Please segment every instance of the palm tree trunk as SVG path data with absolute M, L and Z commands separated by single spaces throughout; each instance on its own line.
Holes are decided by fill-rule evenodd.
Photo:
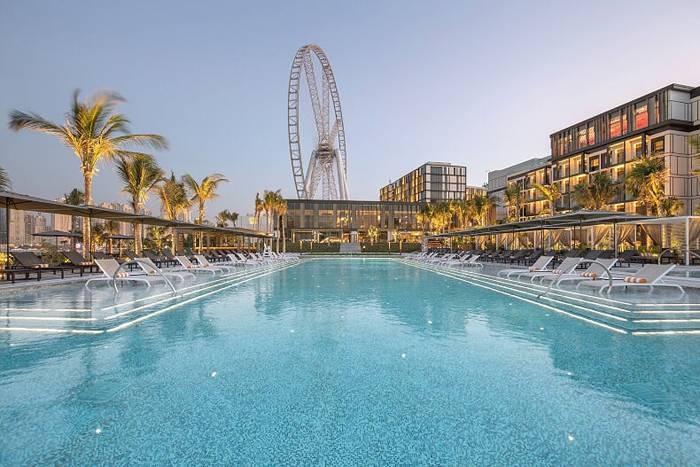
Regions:
M 142 223 L 138 221 L 133 223 L 134 235 L 134 245 L 136 254 L 140 255 L 142 251 Z
M 198 217 L 198 224 L 202 225 L 203 223 L 204 216 L 205 212 L 204 211 L 204 203 L 200 200 L 199 206 Z M 203 249 L 203 235 L 204 235 L 203 231 L 199 231 L 199 248 L 198 250 L 200 254 L 202 253 Z
M 281 228 L 282 236 L 282 243 L 283 253 L 286 253 L 286 238 L 285 223 L 286 213 L 285 216 L 283 216 Z
M 91 258 L 90 257 L 92 251 L 91 236 L 91 221 L 90 217 L 83 217 L 83 256 L 88 262 Z M 84 173 L 84 197 L 86 205 L 92 205 L 93 201 L 92 196 L 92 175 L 89 173 Z

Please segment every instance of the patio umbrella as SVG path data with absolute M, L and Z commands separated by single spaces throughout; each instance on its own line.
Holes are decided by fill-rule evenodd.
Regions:
M 51 237 L 55 238 L 56 246 L 58 249 L 58 238 L 64 237 L 71 238 L 81 238 L 83 234 L 79 233 L 68 232 L 59 230 L 49 230 L 51 231 L 39 232 L 32 234 L 32 236 L 39 237 Z

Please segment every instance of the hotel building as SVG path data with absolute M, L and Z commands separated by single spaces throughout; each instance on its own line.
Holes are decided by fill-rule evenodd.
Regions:
M 667 172 L 665 184 L 665 195 L 679 198 L 684 204 L 683 214 L 691 214 L 700 203 L 700 194 L 697 177 L 692 173 L 698 166 L 689 139 L 700 133 L 700 88 L 672 84 L 551 134 L 551 158 L 535 159 L 489 174 L 488 194 L 502 197 L 506 185 L 517 183 L 521 189 L 523 201 L 520 213 L 522 217 L 534 217 L 550 211 L 549 205 L 535 189 L 534 184 L 557 184 L 562 195 L 556 204 L 556 211 L 564 212 L 579 208 L 572 194 L 577 183 L 588 183 L 595 173 L 607 173 L 615 181 L 622 182 L 633 166 L 636 159 L 644 155 L 663 158 Z M 609 209 L 629 213 L 644 213 L 644 208 L 621 183 L 618 193 L 610 202 Z M 501 208 L 499 219 L 505 217 L 505 210 Z
M 381 188 L 379 196 L 380 201 L 408 202 L 419 203 L 429 203 L 461 199 L 465 196 L 467 171 L 466 167 L 443 162 L 427 162 L 395 181 Z
M 356 242 L 367 235 L 369 227 L 379 228 L 379 241 L 396 241 L 399 237 L 403 240 L 414 239 L 419 242 L 422 235 L 416 219 L 421 203 L 403 202 L 334 200 L 299 199 L 286 199 L 287 207 L 286 224 L 287 238 L 293 241 L 331 241 Z

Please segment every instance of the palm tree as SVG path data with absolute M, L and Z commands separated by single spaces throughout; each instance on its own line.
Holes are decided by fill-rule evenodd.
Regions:
M 138 154 L 131 158 L 119 157 L 116 165 L 117 173 L 124 185 L 122 191 L 131 197 L 130 204 L 135 214 L 143 214 L 149 192 L 155 190 L 158 183 L 162 181 L 164 177 L 164 173 L 152 156 L 143 154 Z M 140 254 L 142 250 L 142 223 L 134 221 L 134 248 L 136 253 Z
M 450 210 L 450 202 L 440 202 L 434 205 L 433 214 L 431 220 L 431 227 L 435 230 L 442 233 L 448 228 L 451 223 L 452 219 L 452 213 Z
M 589 184 L 582 182 L 574 187 L 573 198 L 583 209 L 599 210 L 604 209 L 617 194 L 618 184 L 606 173 L 601 172 L 594 174 Z
M 432 223 L 432 218 L 434 215 L 434 210 L 432 205 L 428 203 L 422 206 L 416 217 L 417 222 L 419 223 L 423 231 L 428 231 Z
M 261 206 L 263 211 L 266 215 L 267 221 L 267 232 L 270 233 L 272 228 L 272 222 L 274 213 L 276 212 L 278 201 L 281 197 L 281 190 L 274 191 L 270 190 L 264 190 L 264 193 Z
M 63 199 L 65 203 L 70 205 L 77 206 L 85 204 L 85 198 L 83 192 L 77 188 L 73 188 L 68 194 L 64 194 Z M 80 217 L 71 216 L 71 231 L 75 232 L 79 231 Z
M 254 221 L 256 228 L 256 230 L 260 230 L 259 221 L 260 223 L 260 217 L 261 215 L 264 211 L 264 204 L 262 199 L 260 198 L 259 193 L 256 193 L 255 204 L 254 217 Z
M 373 246 L 379 236 L 380 232 L 379 228 L 373 225 L 368 227 L 367 232 L 367 236 L 369 237 L 371 246 L 372 244 Z
M 556 201 L 562 197 L 562 195 L 557 184 L 550 184 L 546 185 L 538 184 L 534 184 L 534 188 L 541 193 L 544 199 L 548 201 L 550 209 L 550 215 L 554 216 L 556 213 Z
M 185 185 L 191 192 L 192 196 L 190 200 L 193 203 L 198 202 L 198 215 L 195 223 L 199 224 L 203 224 L 205 216 L 205 206 L 206 202 L 212 200 L 218 196 L 216 192 L 219 184 L 228 181 L 222 174 L 215 173 L 206 176 L 199 183 L 189 174 L 184 175 L 182 179 Z M 199 252 L 202 248 L 203 232 L 199 233 Z
M 475 195 L 470 201 L 471 206 L 474 218 L 478 226 L 484 226 L 488 224 L 492 213 L 496 205 L 496 200 L 492 197 L 485 195 Z
M 238 212 L 232 212 L 227 209 L 219 212 L 216 217 L 217 226 L 222 227 L 227 227 L 228 221 L 232 222 L 233 226 L 235 227 L 237 223 L 239 216 Z
M 684 207 L 684 203 L 676 197 L 667 197 L 661 201 L 660 206 L 660 213 L 665 217 L 673 217 L 678 215 Z
M 520 213 L 522 201 L 522 196 L 520 186 L 515 183 L 511 183 L 505 188 L 504 195 L 505 206 L 507 210 L 507 221 L 520 221 Z
M 280 194 L 279 198 L 277 201 L 277 213 L 280 220 L 281 238 L 282 238 L 283 252 L 286 252 L 286 216 L 288 207 L 287 202 Z M 279 250 L 279 244 L 278 246 L 278 252 Z
M 165 218 L 172 221 L 177 220 L 178 216 L 186 211 L 190 206 L 190 202 L 185 188 L 184 183 L 178 181 L 172 172 L 171 177 L 166 179 L 158 186 L 157 191 L 159 197 L 162 205 L 162 212 Z M 171 249 L 174 255 L 176 248 L 176 241 L 174 228 L 171 228 L 171 241 L 172 239 Z
M 127 149 L 131 146 L 143 146 L 159 149 L 167 149 L 167 141 L 162 136 L 154 134 L 133 134 L 129 132 L 129 121 L 124 115 L 114 112 L 115 106 L 125 100 L 117 93 L 99 93 L 84 101 L 79 100 L 79 91 L 76 90 L 73 95 L 71 110 L 66 115 L 66 122 L 62 125 L 56 124 L 34 113 L 27 113 L 16 110 L 10 113 L 9 128 L 15 131 L 28 129 L 55 136 L 74 151 L 79 160 L 84 181 L 85 202 L 90 206 L 93 202 L 93 195 L 92 191 L 93 179 L 100 161 L 112 159 L 119 156 L 132 157 L 140 153 Z M 89 218 L 84 218 L 83 223 L 83 233 L 84 255 L 86 259 L 91 249 L 90 226 Z
M 652 215 L 652 212 L 661 213 L 661 203 L 664 197 L 665 187 L 666 170 L 663 159 L 645 155 L 638 159 L 625 179 L 626 186 L 645 208 L 647 215 Z
M 0 167 L 0 191 L 8 191 L 11 189 L 12 185 L 11 186 L 11 181 L 7 172 L 4 168 Z

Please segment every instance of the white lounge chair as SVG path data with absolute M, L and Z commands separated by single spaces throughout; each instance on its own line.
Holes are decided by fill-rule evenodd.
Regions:
M 614 287 L 649 287 L 649 293 L 653 293 L 654 287 L 669 287 L 678 289 L 684 295 L 685 291 L 681 285 L 665 282 L 664 277 L 677 266 L 674 264 L 668 264 L 664 265 L 654 264 L 644 264 L 636 273 L 621 277 L 615 278 L 611 286 L 607 280 L 602 280 L 594 285 L 593 281 L 579 283 L 580 286 L 593 287 L 597 288 L 599 293 L 606 289 L 609 295 Z
M 116 280 L 123 281 L 138 282 L 143 283 L 150 287 L 153 280 L 162 280 L 162 277 L 152 277 L 145 274 L 134 274 L 124 270 L 120 270 L 120 265 L 115 259 L 111 258 L 109 259 L 95 259 L 94 262 L 98 267 L 103 275 L 100 277 L 95 277 L 88 280 L 85 284 L 86 289 L 92 282 L 112 282 Z
M 175 256 L 175 258 L 181 265 L 184 269 L 190 272 L 205 272 L 215 274 L 217 270 L 194 265 L 187 257 L 182 255 Z
M 450 266 L 469 267 L 483 267 L 483 263 L 478 261 L 483 255 L 475 254 L 473 255 L 466 255 L 469 256 L 465 259 L 446 263 Z
M 185 269 L 175 270 L 160 269 L 150 258 L 144 257 L 138 257 L 134 259 L 140 267 L 144 270 L 147 275 L 152 276 L 157 276 L 161 274 L 169 278 L 174 278 L 183 281 L 194 278 L 194 274 L 184 270 Z
M 197 261 L 199 266 L 204 268 L 218 270 L 228 273 L 232 272 L 232 265 L 225 266 L 227 265 L 216 265 L 209 262 L 203 255 L 199 254 L 194 256 Z
M 532 272 L 540 272 L 549 271 L 546 268 L 553 259 L 553 256 L 546 256 L 542 255 L 529 268 L 516 268 L 506 269 L 499 271 L 497 275 L 501 277 L 505 277 L 509 278 L 513 275 L 517 275 Z
M 595 280 L 607 280 L 607 270 L 610 270 L 617 262 L 617 258 L 612 258 L 610 259 L 596 259 L 597 263 L 592 263 L 583 271 L 560 275 L 555 281 L 554 285 L 557 286 L 565 282 L 577 282 L 579 286 L 581 282 Z
M 571 274 L 578 266 L 583 259 L 579 257 L 571 257 L 569 258 L 564 258 L 561 264 L 551 271 L 546 271 L 528 272 L 517 275 L 518 279 L 529 278 L 531 283 L 536 279 L 542 281 L 545 277 L 554 280 L 565 274 Z

